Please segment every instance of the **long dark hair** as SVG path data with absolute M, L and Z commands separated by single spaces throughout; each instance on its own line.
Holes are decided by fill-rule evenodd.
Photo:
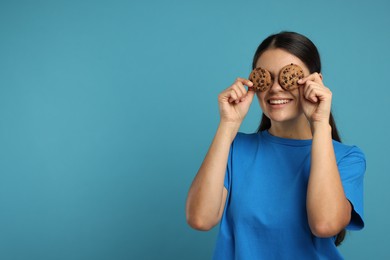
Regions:
M 256 68 L 256 63 L 263 52 L 269 49 L 279 48 L 288 52 L 299 58 L 307 67 L 311 73 L 317 72 L 321 73 L 321 62 L 319 53 L 317 48 L 311 40 L 300 34 L 293 32 L 284 31 L 280 33 L 271 35 L 262 42 L 257 49 L 254 55 L 252 65 L 252 69 Z M 341 142 L 341 139 L 339 135 L 333 115 L 330 113 L 329 123 L 332 130 L 332 139 Z M 258 132 L 269 129 L 271 126 L 271 121 L 263 112 L 261 121 L 257 131 Z M 344 228 L 336 237 L 335 242 L 336 246 L 340 245 L 344 239 L 347 231 Z

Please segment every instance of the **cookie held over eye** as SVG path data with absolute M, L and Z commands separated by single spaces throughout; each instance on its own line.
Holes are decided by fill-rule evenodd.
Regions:
M 279 76 L 279 83 L 281 87 L 288 91 L 296 89 L 300 85 L 296 82 L 300 79 L 304 78 L 304 76 L 303 69 L 299 66 L 295 64 L 291 63 L 291 64 L 286 66 L 281 69 Z
M 249 76 L 249 80 L 253 82 L 253 86 L 254 87 L 250 88 L 256 92 L 260 91 L 261 92 L 268 90 L 272 84 L 272 80 L 271 75 L 268 71 L 262 68 L 258 67 L 259 68 L 256 68 L 251 72 Z

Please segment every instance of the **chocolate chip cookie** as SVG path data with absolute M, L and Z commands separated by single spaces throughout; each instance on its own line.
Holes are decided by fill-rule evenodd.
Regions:
M 300 79 L 304 78 L 304 76 L 303 69 L 299 66 L 295 64 L 292 63 L 288 65 L 284 67 L 283 67 L 279 74 L 279 83 L 281 87 L 288 91 L 296 89 L 300 85 L 296 82 Z
M 253 86 L 252 88 L 255 92 L 260 91 L 260 92 L 268 90 L 272 84 L 272 80 L 271 75 L 268 71 L 262 68 L 258 67 L 259 68 L 256 68 L 250 73 L 249 80 L 253 82 Z

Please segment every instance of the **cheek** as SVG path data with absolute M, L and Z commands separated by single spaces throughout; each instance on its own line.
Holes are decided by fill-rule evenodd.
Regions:
M 295 99 L 299 101 L 299 97 L 300 99 L 299 95 L 299 91 L 300 90 L 296 89 L 290 92 L 291 94 L 294 98 Z
M 266 102 L 264 98 L 265 97 L 265 93 L 263 92 L 258 92 L 256 95 L 260 106 L 263 111 L 266 104 Z

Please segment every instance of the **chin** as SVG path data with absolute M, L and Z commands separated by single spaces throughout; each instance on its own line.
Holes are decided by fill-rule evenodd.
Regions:
M 290 122 L 297 118 L 297 116 L 285 114 L 273 113 L 265 115 L 272 121 L 280 123 L 285 122 Z

